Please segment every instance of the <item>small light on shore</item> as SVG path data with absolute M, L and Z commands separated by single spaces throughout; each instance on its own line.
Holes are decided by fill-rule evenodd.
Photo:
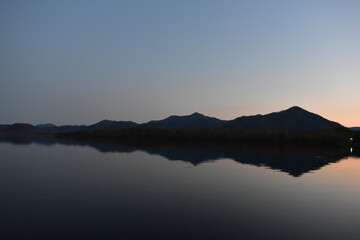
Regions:
M 354 152 L 353 151 L 353 148 L 350 148 L 350 153 Z
M 353 138 L 350 138 L 350 141 L 353 141 Z

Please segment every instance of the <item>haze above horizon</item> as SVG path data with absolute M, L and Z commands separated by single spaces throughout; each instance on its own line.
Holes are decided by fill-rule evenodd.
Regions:
M 339 1 L 156 1 L 17 1 L 3 0 L 0 4 L 0 123 L 28 122 L 34 124 L 51 122 L 58 125 L 69 124 L 91 124 L 103 119 L 124 120 L 142 122 L 174 115 L 185 115 L 196 112 L 222 119 L 233 119 L 240 116 L 275 112 L 296 105 L 348 127 L 360 125 L 360 39 L 360 1 Z

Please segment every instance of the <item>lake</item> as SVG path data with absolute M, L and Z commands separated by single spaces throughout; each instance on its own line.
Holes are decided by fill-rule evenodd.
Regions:
M 347 149 L 347 153 L 321 149 L 254 148 L 248 147 L 231 148 L 158 146 L 140 147 L 114 145 L 106 143 L 50 139 L 40 140 L 26 139 L 22 141 L 18 139 L 0 141 L 0 182 L 1 196 L 0 239 L 360 239 L 360 160 Z

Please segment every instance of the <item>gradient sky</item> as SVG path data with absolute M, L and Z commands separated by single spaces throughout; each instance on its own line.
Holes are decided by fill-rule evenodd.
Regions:
M 25 0 L 0 0 L 0 124 L 19 122 L 67 124 L 91 124 L 103 119 L 126 120 L 141 122 L 163 118 L 173 114 L 182 115 L 198 112 L 223 119 L 232 119 L 239 116 L 273 112 L 297 105 L 347 126 L 360 126 L 360 1 L 355 0 L 263 1 L 215 1 L 205 0 L 121 1 L 89 0 L 85 1 Z

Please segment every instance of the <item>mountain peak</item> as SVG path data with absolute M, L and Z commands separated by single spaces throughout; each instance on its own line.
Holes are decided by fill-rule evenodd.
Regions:
M 99 124 L 112 123 L 116 121 L 105 119 L 103 120 L 102 120 L 96 123 L 97 124 Z
M 279 113 L 294 114 L 315 114 L 298 106 L 294 106 L 292 107 L 291 107 L 285 110 L 278 112 Z
M 109 129 L 122 128 L 133 127 L 137 125 L 136 123 L 128 121 L 117 121 L 105 119 L 95 124 L 88 126 L 88 128 L 92 130 L 103 129 Z
M 288 109 L 284 111 L 306 111 L 306 110 L 298 106 L 295 106 L 291 107 Z
M 196 112 L 195 112 L 189 116 L 196 117 L 203 117 L 204 115 L 200 113 Z

